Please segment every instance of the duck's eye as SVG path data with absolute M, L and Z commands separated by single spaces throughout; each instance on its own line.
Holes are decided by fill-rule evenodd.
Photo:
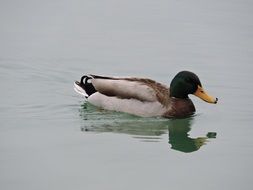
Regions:
M 204 93 L 204 91 L 202 90 L 199 92 Z

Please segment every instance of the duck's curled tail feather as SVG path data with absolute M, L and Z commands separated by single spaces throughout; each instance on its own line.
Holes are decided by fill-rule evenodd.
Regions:
M 85 96 L 85 98 L 87 98 L 94 93 L 97 92 L 95 88 L 91 82 L 90 80 L 94 77 L 86 75 L 85 75 L 81 78 L 80 82 L 76 81 L 74 85 L 75 85 L 75 90 L 80 94 Z

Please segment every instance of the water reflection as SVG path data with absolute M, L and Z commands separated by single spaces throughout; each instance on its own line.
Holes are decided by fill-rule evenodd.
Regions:
M 184 152 L 192 152 L 197 150 L 201 148 L 200 147 L 206 143 L 208 138 L 216 138 L 216 133 L 214 132 L 207 132 L 206 136 L 194 138 L 191 138 L 188 133 L 190 132 L 194 117 L 190 117 L 192 118 L 180 119 L 174 119 L 170 120 L 168 127 L 169 135 L 169 144 L 171 144 L 171 149 L 172 149 Z
M 83 123 L 81 129 L 83 131 L 87 131 L 99 133 L 107 132 L 118 133 L 122 133 L 131 135 L 135 138 L 139 139 L 146 142 L 158 142 L 164 139 L 164 135 L 168 134 L 168 141 L 171 149 L 187 153 L 193 152 L 198 150 L 209 141 L 206 141 L 211 138 L 216 138 L 216 132 L 209 132 L 204 136 L 193 138 L 190 137 L 189 132 L 191 131 L 194 121 L 194 117 L 191 117 L 183 119 L 176 119 L 146 118 L 142 118 L 121 113 L 107 111 L 99 109 L 89 104 L 85 103 L 80 110 L 80 115 L 82 119 Z

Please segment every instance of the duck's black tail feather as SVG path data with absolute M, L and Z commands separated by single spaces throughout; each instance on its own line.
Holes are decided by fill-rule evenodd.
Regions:
M 84 89 L 88 96 L 92 95 L 93 93 L 97 92 L 96 90 L 90 81 L 91 78 L 92 80 L 92 77 L 90 76 L 84 75 L 86 76 L 83 76 L 78 84 L 80 87 Z

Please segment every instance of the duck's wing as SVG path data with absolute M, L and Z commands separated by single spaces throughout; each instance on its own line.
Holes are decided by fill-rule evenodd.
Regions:
M 91 77 L 90 81 L 94 87 L 98 92 L 107 96 L 114 96 L 123 99 L 135 99 L 140 101 L 144 101 L 153 102 L 158 101 L 166 107 L 169 103 L 169 88 L 166 86 L 162 84 L 150 79 L 140 78 L 127 78 L 107 77 L 95 75 L 90 75 Z

